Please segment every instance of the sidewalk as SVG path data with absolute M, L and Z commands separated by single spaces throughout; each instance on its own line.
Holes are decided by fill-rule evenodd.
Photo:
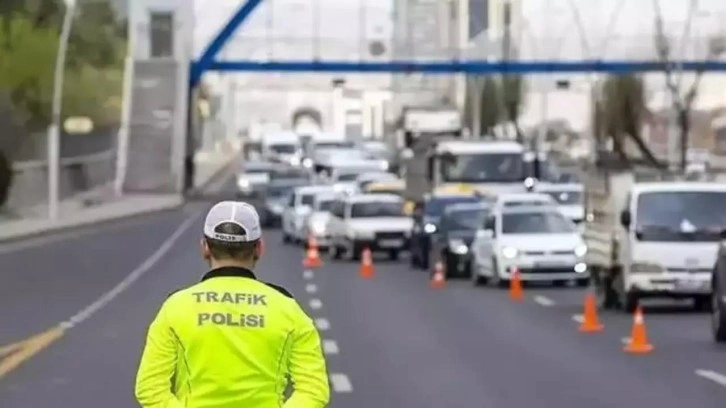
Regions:
M 21 217 L 6 219 L 0 218 L 0 242 L 14 240 L 75 227 L 83 226 L 148 213 L 176 209 L 184 204 L 184 199 L 181 195 L 173 194 L 138 194 L 115 197 L 110 186 L 83 193 L 61 203 L 59 220 L 53 221 L 47 220 L 47 206 L 41 206 L 26 210 Z M 194 186 L 203 188 L 230 165 L 239 155 L 238 150 L 230 148 L 221 151 L 201 153 L 195 159 L 197 163 L 197 175 Z

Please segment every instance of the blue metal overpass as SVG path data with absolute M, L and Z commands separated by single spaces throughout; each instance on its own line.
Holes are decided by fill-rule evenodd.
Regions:
M 359 73 L 412 73 L 445 74 L 457 73 L 476 74 L 508 73 L 515 74 L 556 73 L 609 73 L 620 74 L 638 72 L 655 72 L 662 71 L 670 65 L 684 71 L 726 71 L 726 61 L 674 61 L 666 63 L 661 61 L 589 60 L 567 61 L 492 61 L 486 60 L 414 61 L 363 62 L 347 61 L 303 61 L 299 60 L 277 61 L 217 61 L 217 56 L 233 35 L 237 31 L 264 0 L 246 0 L 205 49 L 199 60 L 191 62 L 190 86 L 194 87 L 198 85 L 204 73 L 209 71 L 246 72 L 319 72 L 342 73 L 350 72 Z

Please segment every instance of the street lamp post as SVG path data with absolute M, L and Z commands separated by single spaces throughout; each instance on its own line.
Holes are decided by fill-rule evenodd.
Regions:
M 59 206 L 60 196 L 59 192 L 60 176 L 60 142 L 62 111 L 63 82 L 65 71 L 65 63 L 76 3 L 76 0 L 65 0 L 65 11 L 54 72 L 54 85 L 53 92 L 51 122 L 49 127 L 47 136 L 48 186 L 48 214 L 50 219 L 54 220 L 58 218 L 59 214 Z

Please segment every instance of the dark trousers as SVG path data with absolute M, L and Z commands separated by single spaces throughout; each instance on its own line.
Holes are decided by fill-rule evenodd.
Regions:
M 194 181 L 195 169 L 194 156 L 186 156 L 184 163 L 184 188 L 185 192 L 190 191 L 194 186 Z

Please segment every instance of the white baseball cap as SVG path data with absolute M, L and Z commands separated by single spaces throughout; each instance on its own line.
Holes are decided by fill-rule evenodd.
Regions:
M 230 201 L 222 201 L 213 206 L 209 211 L 205 219 L 204 226 L 204 235 L 208 238 L 228 242 L 251 242 L 259 239 L 262 237 L 259 216 L 255 208 L 251 205 L 244 202 Z M 219 226 L 228 223 L 237 224 L 244 232 L 244 234 L 233 234 L 218 232 L 217 229 Z

